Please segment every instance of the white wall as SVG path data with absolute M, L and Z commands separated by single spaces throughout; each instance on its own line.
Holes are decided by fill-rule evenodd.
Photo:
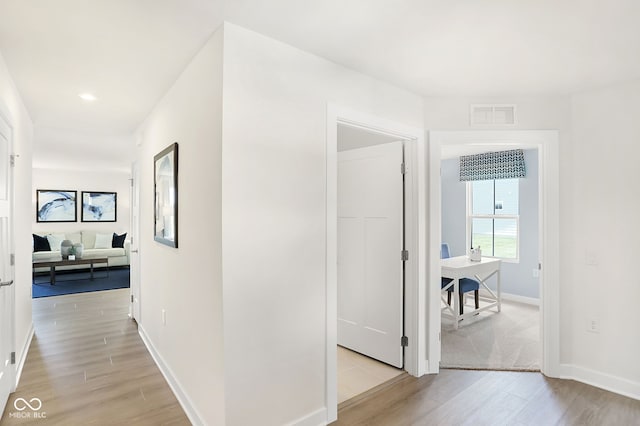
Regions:
M 179 387 L 193 422 L 219 426 L 225 423 L 223 360 L 221 241 L 221 166 L 222 110 L 222 63 L 223 33 L 219 29 L 197 55 L 156 107 L 139 130 L 141 143 L 137 156 L 140 168 L 141 201 L 140 228 L 141 290 L 141 331 Z M 174 142 L 179 143 L 179 171 L 178 182 L 179 214 L 178 225 L 179 249 L 172 248 L 153 241 L 153 156 Z M 161 310 L 166 309 L 166 326 L 161 321 Z
M 13 151 L 21 156 L 17 158 L 14 173 L 14 188 L 15 194 L 14 219 L 16 264 L 15 269 L 15 339 L 16 358 L 20 362 L 26 354 L 24 350 L 32 327 L 31 304 L 31 255 L 32 249 L 31 226 L 31 170 L 33 135 L 33 128 L 31 119 L 11 78 L 3 58 L 0 53 L 0 112 L 9 122 L 13 129 Z
M 637 142 L 640 137 L 640 83 L 636 82 L 605 89 L 587 92 L 571 96 L 506 98 L 425 98 L 425 127 L 434 130 L 470 130 L 468 115 L 469 103 L 516 103 L 518 107 L 518 129 L 558 129 L 560 134 L 560 316 L 560 360 L 564 367 L 564 375 L 640 398 L 640 367 L 635 360 L 640 356 L 640 343 L 634 320 L 635 302 L 640 294 L 640 281 L 623 267 L 633 263 L 640 253 L 637 242 L 640 231 L 636 216 L 639 207 L 640 189 L 633 176 L 640 147 Z M 597 319 L 602 330 L 598 333 L 586 332 L 589 319 Z M 597 265 L 587 265 L 588 258 L 593 258 Z
M 328 102 L 422 128 L 421 98 L 245 29 L 225 24 L 223 188 L 223 254 L 226 412 L 228 425 L 281 425 L 301 419 L 320 421 L 308 415 L 325 409 L 326 297 L 325 275 L 326 201 L 326 111 Z
M 117 172 L 95 171 L 40 169 L 34 167 L 32 190 L 31 189 L 32 203 L 31 215 L 33 233 L 66 232 L 85 230 L 95 230 L 100 232 L 121 234 L 125 232 L 130 233 L 130 172 Z M 37 223 L 36 218 L 36 189 L 50 189 L 77 190 L 77 222 L 53 223 Z M 81 216 L 82 200 L 81 191 L 117 192 L 117 222 L 81 222 Z
M 601 90 L 577 94 L 572 99 L 572 114 L 574 147 L 570 156 L 562 159 L 573 163 L 574 172 L 567 183 L 573 191 L 562 193 L 574 206 L 576 214 L 571 218 L 571 251 L 564 254 L 563 275 L 569 289 L 565 303 L 571 303 L 573 314 L 566 325 L 573 337 L 570 343 L 570 362 L 581 376 L 590 376 L 589 370 L 629 382 L 629 393 L 635 392 L 635 397 L 640 399 L 640 335 L 637 318 L 637 302 L 640 298 L 640 276 L 628 267 L 637 263 L 640 256 L 640 222 L 637 215 L 640 210 L 640 187 L 637 176 L 640 147 L 640 81 Z M 592 318 L 600 322 L 600 333 L 586 332 L 587 324 Z M 607 377 L 593 377 L 592 381 L 607 381 Z
M 567 96 L 479 97 L 432 97 L 424 99 L 425 128 L 429 130 L 479 130 L 469 125 L 469 105 L 477 103 L 513 103 L 517 105 L 517 124 L 506 129 L 523 130 L 559 130 L 560 176 L 560 266 L 574 249 L 571 242 L 573 229 L 574 208 L 571 199 L 572 162 L 571 109 L 571 98 Z M 570 298 L 569 287 L 566 283 L 571 278 L 563 267 L 560 278 L 560 295 L 562 300 L 560 338 L 561 343 L 560 358 L 561 363 L 569 362 L 572 335 L 568 324 L 572 322 L 574 305 Z M 506 127 L 495 126 L 482 128 L 502 129 Z
M 76 170 L 88 172 L 102 171 L 128 173 L 135 156 L 135 141 L 133 135 L 120 133 L 108 134 L 101 132 L 36 126 L 34 130 L 34 144 L 33 167 L 40 169 Z
M 520 224 L 519 261 L 515 263 L 506 261 L 502 263 L 501 273 L 502 291 L 509 294 L 539 299 L 539 279 L 533 277 L 533 270 L 539 262 L 538 249 L 539 228 L 538 219 L 538 154 L 536 149 L 524 150 L 527 177 L 519 179 L 519 216 Z M 458 256 L 467 254 L 468 250 L 466 246 L 466 183 L 459 180 L 459 158 L 442 160 L 441 174 L 442 180 L 442 240 L 450 245 L 451 256 Z

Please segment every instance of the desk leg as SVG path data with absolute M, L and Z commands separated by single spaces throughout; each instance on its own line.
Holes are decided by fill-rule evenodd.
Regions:
M 497 311 L 501 313 L 501 273 L 500 269 L 498 269 L 497 274 Z
M 455 279 L 454 281 L 453 288 L 454 310 L 454 329 L 458 329 L 459 323 L 459 279 Z
M 55 266 L 51 266 L 50 269 L 50 283 L 51 285 L 55 285 Z
M 94 278 L 94 265 L 92 261 L 90 264 L 90 280 L 93 280 Z

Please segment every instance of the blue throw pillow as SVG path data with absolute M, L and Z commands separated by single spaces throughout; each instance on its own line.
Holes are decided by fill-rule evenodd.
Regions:
M 127 233 L 121 234 L 123 235 L 117 235 L 115 232 L 113 235 L 112 244 L 112 248 L 124 248 L 124 244 L 126 237 Z
M 51 251 L 51 248 L 48 240 L 46 237 L 37 235 L 32 233 L 33 237 L 33 242 L 34 252 L 47 251 Z

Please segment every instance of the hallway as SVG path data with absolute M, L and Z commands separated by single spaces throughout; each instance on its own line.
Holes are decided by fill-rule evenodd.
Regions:
M 11 395 L 0 424 L 7 425 L 44 422 L 49 425 L 109 424 L 164 425 L 190 424 L 190 423 L 138 334 L 136 324 L 128 318 L 129 289 L 114 290 L 37 299 L 33 300 L 33 314 L 35 333 L 17 391 Z M 29 402 L 38 397 L 42 404 L 39 410 L 32 410 L 18 401 L 17 408 L 13 404 L 20 397 Z M 38 402 L 30 404 L 37 407 Z

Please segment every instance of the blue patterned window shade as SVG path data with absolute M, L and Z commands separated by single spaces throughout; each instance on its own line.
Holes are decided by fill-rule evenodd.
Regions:
M 526 177 L 526 172 L 523 149 L 512 150 L 479 154 L 460 157 L 460 181 L 470 181 L 500 179 L 509 179 Z

